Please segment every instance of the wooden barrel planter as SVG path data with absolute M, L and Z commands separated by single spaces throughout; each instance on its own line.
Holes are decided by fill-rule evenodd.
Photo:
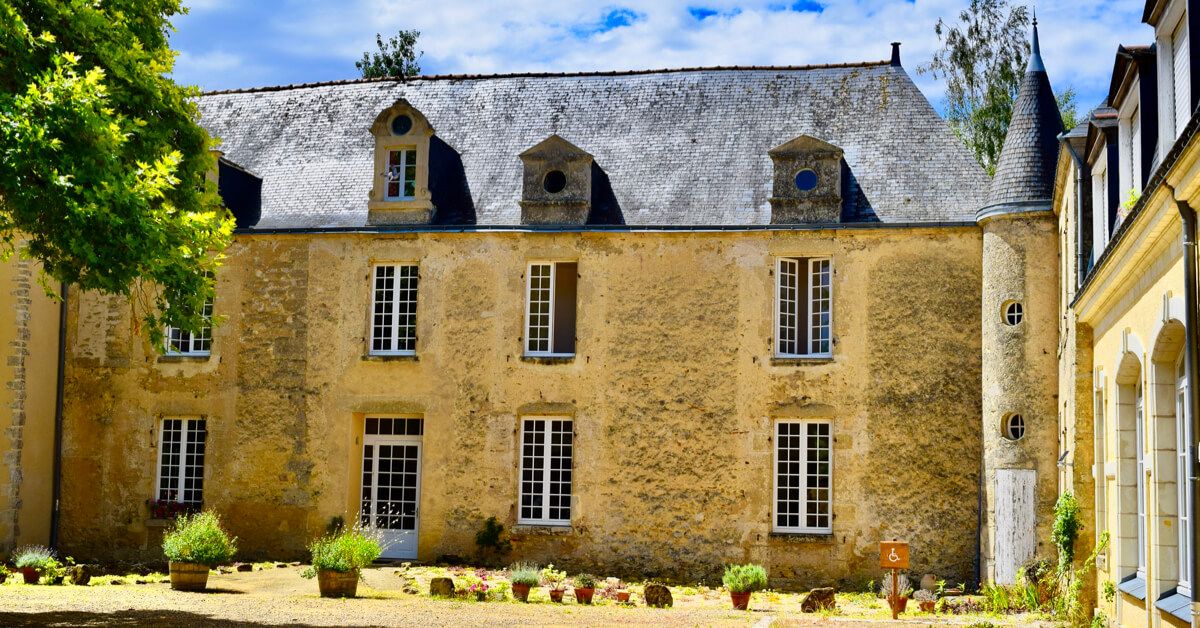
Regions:
M 339 572 L 320 568 L 317 575 L 320 597 L 337 598 L 355 597 L 359 578 L 358 571 Z
M 185 591 L 202 591 L 206 589 L 207 582 L 209 575 L 209 568 L 205 565 L 194 563 L 169 562 L 171 589 Z

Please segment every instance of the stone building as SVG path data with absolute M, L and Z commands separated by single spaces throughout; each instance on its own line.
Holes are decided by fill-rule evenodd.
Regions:
M 201 506 L 222 512 L 246 557 L 303 558 L 305 545 L 339 516 L 379 528 L 390 542 L 386 557 L 427 561 L 475 557 L 475 534 L 490 516 L 507 526 L 511 557 L 609 573 L 710 579 L 728 562 L 766 564 L 776 587 L 877 580 L 879 540 L 909 540 L 915 570 L 955 581 L 1012 580 L 1026 560 L 1051 554 L 1049 529 L 1057 486 L 1058 205 L 1059 116 L 1039 54 L 1034 54 L 994 182 L 989 180 L 906 74 L 894 45 L 891 61 L 796 67 L 747 67 L 598 73 L 444 76 L 335 82 L 208 93 L 199 99 L 203 125 L 222 140 L 217 182 L 239 225 L 210 310 L 220 323 L 196 335 L 168 329 L 166 351 L 150 346 L 123 301 L 85 292 L 68 299 L 62 364 L 60 546 L 76 557 L 155 559 L 168 514 Z
M 1199 73 L 1191 73 L 1200 53 L 1190 40 L 1200 8 L 1191 0 L 1148 0 L 1142 20 L 1154 30 L 1153 44 L 1118 47 L 1106 102 L 1075 129 L 1062 135 L 1054 193 L 1060 256 L 1058 410 L 1061 490 L 1073 490 L 1081 502 L 1086 526 L 1075 551 L 1085 558 L 1105 534 L 1109 544 L 1096 558 L 1096 610 L 1109 624 L 1135 626 L 1193 625 L 1196 547 L 1194 526 L 1197 363 L 1196 225 L 1193 207 L 1200 203 L 1198 118 L 1194 115 L 1200 98 Z

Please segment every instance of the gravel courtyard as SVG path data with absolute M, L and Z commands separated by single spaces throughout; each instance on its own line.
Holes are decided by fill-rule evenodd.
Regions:
M 404 581 L 391 566 L 365 570 L 357 599 L 321 599 L 317 594 L 315 581 L 301 579 L 299 566 L 210 575 L 208 593 L 173 592 L 161 577 L 141 578 L 146 584 L 136 584 L 137 577 L 122 578 L 124 584 L 106 584 L 111 578 L 101 578 L 89 586 L 33 586 L 15 583 L 20 577 L 11 577 L 0 589 L 0 626 L 249 626 L 264 625 L 341 626 L 548 626 L 579 625 L 778 626 L 836 625 L 847 626 L 979 624 L 980 616 L 949 616 L 911 615 L 899 622 L 891 622 L 881 602 L 877 606 L 864 599 L 838 599 L 843 608 L 838 614 L 806 615 L 799 613 L 800 594 L 756 593 L 751 612 L 734 612 L 722 592 L 672 586 L 676 606 L 670 610 L 619 606 L 607 602 L 588 607 L 570 603 L 548 604 L 544 591 L 535 592 L 529 604 L 510 602 L 469 602 L 434 598 L 402 592 Z M 996 625 L 1031 625 L 1033 617 L 986 618 Z

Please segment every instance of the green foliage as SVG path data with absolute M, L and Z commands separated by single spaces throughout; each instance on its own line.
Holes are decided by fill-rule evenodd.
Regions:
M 1082 522 L 1079 514 L 1080 506 L 1072 491 L 1067 491 L 1060 495 L 1056 503 L 1054 511 L 1055 515 L 1052 531 L 1052 539 L 1058 553 L 1058 572 L 1060 576 L 1065 574 L 1070 570 L 1074 558 L 1075 544 L 1082 526 Z
M 531 563 L 518 563 L 513 565 L 509 569 L 511 583 L 515 585 L 527 585 L 532 587 L 540 585 L 539 566 Z
M 1009 6 L 1009 0 L 971 0 L 969 7 L 959 13 L 959 24 L 950 25 L 940 18 L 934 30 L 942 46 L 928 63 L 917 68 L 918 74 L 928 74 L 946 81 L 946 116 L 953 130 L 968 146 L 990 176 L 994 173 L 1012 114 L 1012 110 L 1030 53 L 1027 31 L 1030 21 L 1029 11 L 1024 5 Z
M 549 564 L 546 568 L 541 569 L 540 574 L 542 583 L 548 586 L 553 590 L 560 590 L 564 588 L 567 575 L 565 571 L 555 570 L 553 564 Z
M 172 562 L 197 563 L 211 568 L 229 561 L 236 553 L 236 538 L 231 538 L 221 526 L 219 517 L 215 512 L 206 510 L 192 515 L 183 515 L 176 519 L 170 530 L 164 535 L 162 546 L 167 559 Z
M 13 554 L 12 559 L 13 565 L 18 569 L 33 568 L 41 571 L 45 571 L 50 567 L 57 564 L 54 551 L 44 546 L 36 545 L 28 545 L 17 549 Z
M 764 567 L 754 564 L 746 564 L 744 565 L 733 565 L 727 566 L 722 577 L 723 584 L 730 592 L 737 593 L 753 592 L 765 589 L 768 583 L 767 573 Z
M 419 75 L 421 70 L 418 60 L 423 54 L 415 49 L 420 32 L 416 30 L 400 30 L 397 35 L 385 42 L 380 34 L 376 34 L 377 53 L 364 53 L 360 61 L 355 62 L 355 66 L 361 73 L 363 78 L 406 77 Z
M 1077 105 L 1077 93 L 1073 86 L 1069 86 L 1056 96 L 1057 103 L 1060 111 L 1064 130 L 1068 131 L 1072 129 L 1080 123 Z
M 1110 603 L 1114 600 L 1116 592 L 1116 586 L 1114 582 L 1110 580 L 1106 580 L 1103 584 L 1102 591 L 1105 601 Z
M 505 527 L 500 523 L 495 516 L 491 516 L 485 521 L 482 529 L 475 535 L 475 542 L 481 552 L 493 552 L 499 554 L 504 554 L 511 550 L 511 542 L 504 538 Z
M 211 137 L 198 125 L 197 90 L 176 85 L 169 77 L 175 58 L 168 44 L 171 18 L 183 12 L 179 0 L 85 2 L 81 0 L 0 0 L 0 259 L 17 252 L 42 262 L 44 286 L 52 279 L 96 291 L 128 297 L 156 347 L 162 347 L 163 326 L 168 324 L 195 332 L 206 323 L 201 310 L 213 294 L 213 274 L 235 226 L 207 175 L 214 166 Z
M 573 579 L 573 583 L 576 588 L 592 589 L 596 587 L 597 581 L 597 577 L 591 574 L 585 573 L 577 574 Z
M 359 570 L 375 561 L 382 553 L 383 547 L 373 531 L 358 525 L 326 535 L 313 541 L 308 547 L 311 554 L 311 566 L 302 572 L 302 577 L 313 578 L 318 570 L 328 570 L 343 573 Z

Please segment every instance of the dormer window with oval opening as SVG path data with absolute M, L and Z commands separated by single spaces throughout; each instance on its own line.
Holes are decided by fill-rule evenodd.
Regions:
M 429 224 L 434 209 L 428 184 L 429 144 L 434 131 L 427 119 L 406 100 L 401 99 L 379 114 L 371 128 L 375 143 L 373 184 L 368 204 L 368 224 Z
M 522 224 L 564 224 L 581 225 L 586 223 L 591 209 L 593 156 L 556 134 L 551 136 L 522 153 L 520 157 L 524 165 L 523 190 L 521 203 L 522 213 Z
M 769 151 L 774 169 L 771 203 L 773 224 L 836 223 L 841 221 L 842 204 L 841 183 L 843 151 L 838 147 L 813 137 L 802 135 Z

